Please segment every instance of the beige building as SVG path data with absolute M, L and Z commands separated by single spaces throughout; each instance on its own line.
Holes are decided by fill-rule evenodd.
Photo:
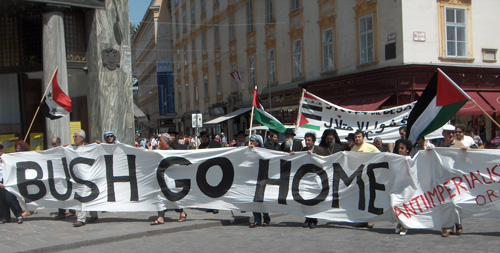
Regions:
M 168 88 L 169 84 L 173 88 L 172 83 L 167 76 L 171 76 L 171 67 L 172 63 L 171 56 L 172 45 L 171 34 L 170 1 L 164 0 L 152 0 L 137 30 L 133 35 L 132 46 L 133 76 L 137 79 L 138 85 L 134 95 L 136 106 L 146 115 L 136 119 L 136 133 L 143 137 L 154 136 L 166 131 L 171 127 L 175 127 L 174 123 L 175 111 L 173 107 L 173 90 L 168 95 Z
M 499 83 L 497 55 L 499 34 L 483 28 L 500 19 L 495 12 L 500 6 L 500 0 L 423 0 L 417 1 L 393 0 L 171 0 L 173 55 L 173 78 L 175 93 L 176 129 L 192 134 L 191 113 L 202 113 L 205 123 L 204 127 L 214 127 L 213 132 L 226 131 L 230 137 L 237 131 L 248 128 L 249 120 L 248 112 L 255 85 L 259 85 L 259 93 L 263 106 L 284 123 L 294 123 L 302 87 L 334 103 L 353 109 L 373 110 L 411 102 L 418 98 L 436 68 L 441 68 L 468 92 L 482 100 L 492 115 L 500 108 L 496 101 Z M 464 110 L 457 119 L 476 123 L 481 118 L 476 110 Z M 234 72 L 239 73 L 243 82 L 238 82 L 230 76 Z M 236 113 L 235 117 L 217 118 L 232 112 Z

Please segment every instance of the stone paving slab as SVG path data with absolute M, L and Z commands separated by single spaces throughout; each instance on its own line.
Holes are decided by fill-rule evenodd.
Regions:
M 217 214 L 209 213 L 204 211 L 187 209 L 188 216 L 185 222 L 177 222 L 179 214 L 172 211 L 167 212 L 165 216 L 165 224 L 152 226 L 150 224 L 156 217 L 156 212 L 98 212 L 99 219 L 97 223 L 87 223 L 84 227 L 75 228 L 71 225 L 77 217 L 71 217 L 64 220 L 55 220 L 56 210 L 40 209 L 39 213 L 25 218 L 23 224 L 17 224 L 13 218 L 12 223 L 0 224 L 0 252 L 49 252 L 75 248 L 92 244 L 104 243 L 165 233 L 171 233 L 209 227 L 241 223 L 248 223 L 251 212 L 242 213 L 238 211 L 221 211 Z

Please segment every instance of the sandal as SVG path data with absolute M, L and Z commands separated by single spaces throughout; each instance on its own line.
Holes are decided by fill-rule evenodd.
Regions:
M 17 222 L 18 224 L 22 224 L 23 222 L 23 217 L 21 216 L 16 219 L 18 219 Z
M 160 225 L 164 224 L 164 221 L 161 221 L 157 219 L 157 220 L 154 221 L 149 224 L 151 225 Z
M 261 224 L 252 223 L 250 223 L 249 228 L 253 228 L 261 226 L 259 225 Z
M 186 221 L 187 217 L 187 213 L 183 213 L 186 215 L 182 216 L 182 212 L 178 220 L 176 221 L 178 222 L 182 222 Z

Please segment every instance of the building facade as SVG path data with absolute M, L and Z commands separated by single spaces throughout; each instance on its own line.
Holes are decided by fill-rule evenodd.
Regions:
M 57 80 L 61 89 L 72 98 L 72 111 L 70 115 L 53 121 L 38 113 L 29 134 L 36 133 L 43 137 L 44 142 L 38 141 L 38 148 L 48 148 L 51 136 L 59 136 L 64 144 L 71 143 L 70 121 L 87 132 L 86 142 L 92 142 L 97 139 L 101 140 L 103 132 L 114 131 L 122 143 L 133 144 L 134 134 L 131 81 L 131 68 L 128 11 L 128 1 L 124 0 L 109 1 L 99 0 L 78 1 L 74 0 L 61 1 L 53 0 L 22 1 L 6 0 L 0 3 L 0 16 L 2 28 L 0 32 L 0 71 L 2 91 L 0 95 L 0 134 L 4 143 L 17 139 L 23 139 L 27 135 L 30 124 L 46 88 L 56 68 L 58 69 Z
M 248 128 L 249 118 L 246 108 L 250 107 L 255 85 L 259 87 L 259 93 L 263 106 L 284 123 L 295 123 L 302 87 L 334 103 L 353 109 L 372 110 L 408 103 L 417 99 L 435 70 L 439 67 L 468 92 L 483 101 L 489 114 L 495 113 L 495 96 L 500 84 L 498 80 L 497 44 L 500 35 L 483 28 L 497 18 L 494 12 L 500 6 L 500 2 L 493 0 L 432 0 L 414 1 L 392 0 L 218 0 L 171 0 L 173 55 L 173 66 L 177 128 L 187 133 L 191 131 L 191 113 L 203 113 L 204 123 L 227 113 L 245 112 L 223 121 L 215 120 L 216 125 L 203 125 L 215 127 L 214 132 L 224 131 L 230 134 Z M 456 120 L 476 123 L 477 110 L 468 111 L 464 109 Z M 230 73 L 237 73 L 242 78 L 240 82 L 231 77 Z M 489 121 L 479 116 L 486 124 L 491 125 Z

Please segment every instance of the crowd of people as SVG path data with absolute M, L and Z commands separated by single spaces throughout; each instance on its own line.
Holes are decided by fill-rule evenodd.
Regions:
M 230 143 L 224 133 L 213 135 L 204 130 L 196 136 L 183 136 L 173 129 L 156 137 L 146 138 L 136 141 L 136 147 L 154 150 L 178 150 L 216 148 L 232 146 L 236 147 L 247 146 L 251 148 L 260 148 L 286 152 L 292 155 L 296 152 L 303 151 L 322 156 L 326 156 L 340 152 L 390 152 L 388 145 L 383 143 L 382 139 L 378 137 L 373 139 L 373 144 L 366 142 L 365 133 L 360 130 L 349 134 L 342 143 L 335 129 L 325 129 L 318 146 L 316 143 L 316 135 L 311 132 L 305 134 L 303 141 L 297 140 L 293 129 L 287 129 L 282 144 L 278 143 L 278 133 L 271 131 L 265 136 L 266 140 L 261 135 L 255 134 L 248 137 L 243 131 L 238 132 Z M 462 124 L 448 125 L 443 126 L 442 138 L 430 141 L 420 138 L 414 143 L 406 139 L 406 127 L 402 126 L 399 130 L 401 138 L 394 143 L 393 153 L 405 156 L 415 156 L 419 151 L 432 149 L 436 147 L 444 147 L 465 149 L 474 148 L 484 148 L 484 143 L 479 136 L 474 136 L 471 130 Z M 1 158 L 4 146 L 0 142 L 0 224 L 11 221 L 11 210 L 19 225 L 23 223 L 23 218 L 37 211 L 28 211 L 24 203 L 19 201 L 15 195 L 6 190 L 3 184 L 3 167 Z M 73 223 L 73 227 L 80 227 L 86 224 L 99 221 L 97 211 L 80 211 L 59 209 L 55 219 L 60 220 L 75 216 L 77 220 Z M 254 220 L 248 227 L 252 228 L 269 226 L 271 220 L 270 214 L 253 212 Z M 446 227 L 442 229 L 442 236 L 447 237 L 452 234 L 460 235 L 463 231 L 459 216 L 458 221 L 453 227 Z M 86 134 L 84 130 L 76 130 L 73 136 L 75 148 L 85 145 Z M 103 134 L 103 141 L 95 140 L 96 143 L 115 144 L 119 142 L 115 133 L 110 131 Z M 317 227 L 318 222 L 316 218 L 306 217 L 302 227 L 313 229 Z M 23 141 L 16 141 L 16 152 L 30 151 L 29 145 Z M 164 218 L 166 210 L 158 212 L 157 218 L 149 224 L 154 225 L 164 224 Z M 179 214 L 178 222 L 185 222 L 188 216 L 184 209 L 175 209 Z M 402 224 L 398 224 L 395 232 L 401 235 L 406 235 L 408 230 Z M 51 147 L 61 146 L 61 139 L 56 136 L 51 139 Z M 367 222 L 365 223 L 356 223 L 355 226 L 373 228 L 375 223 Z M 219 211 L 210 209 L 204 211 L 216 213 Z M 86 215 L 90 215 L 88 221 Z

